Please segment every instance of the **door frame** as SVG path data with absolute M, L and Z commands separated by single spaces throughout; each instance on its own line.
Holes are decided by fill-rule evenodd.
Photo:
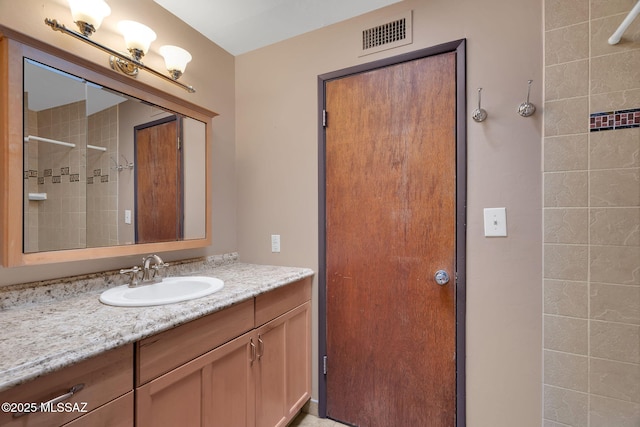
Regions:
M 318 76 L 318 192 L 319 261 L 318 282 L 318 363 L 319 394 L 318 411 L 319 417 L 326 418 L 327 412 L 327 386 L 324 371 L 324 358 L 327 352 L 326 313 L 327 294 L 326 289 L 326 181 L 325 124 L 328 119 L 324 113 L 326 106 L 326 83 L 332 80 L 427 57 L 452 52 L 456 54 L 456 244 L 455 251 L 456 261 L 455 282 L 456 286 L 455 295 L 456 330 L 455 344 L 456 350 L 456 427 L 464 427 L 466 423 L 466 296 L 466 205 L 467 201 L 466 156 L 466 39 L 460 39 L 451 42 L 323 74 Z

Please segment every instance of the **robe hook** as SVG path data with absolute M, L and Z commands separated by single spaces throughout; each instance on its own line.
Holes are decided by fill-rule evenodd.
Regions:
M 482 88 L 478 88 L 478 106 L 477 108 L 473 110 L 472 115 L 473 120 L 477 122 L 482 122 L 486 119 L 488 115 L 486 111 L 485 110 L 481 108 L 481 94 Z
M 526 101 L 520 104 L 518 108 L 518 114 L 522 116 L 523 117 L 528 117 L 534 114 L 536 110 L 536 109 L 535 105 L 530 102 L 529 103 L 531 85 L 533 80 L 528 80 L 528 88 Z

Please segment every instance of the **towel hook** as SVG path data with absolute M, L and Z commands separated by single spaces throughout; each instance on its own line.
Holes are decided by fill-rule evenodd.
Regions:
M 477 122 L 482 122 L 486 119 L 488 115 L 486 111 L 485 110 L 481 108 L 481 94 L 482 88 L 478 88 L 478 106 L 477 108 L 473 110 L 472 115 L 473 120 Z
M 534 114 L 536 110 L 536 109 L 535 105 L 530 102 L 529 103 L 531 85 L 533 80 L 528 80 L 528 88 L 526 101 L 520 104 L 518 108 L 518 114 L 522 116 L 523 117 L 528 117 Z

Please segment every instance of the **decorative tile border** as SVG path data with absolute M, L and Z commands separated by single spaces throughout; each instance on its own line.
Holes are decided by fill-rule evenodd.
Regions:
M 590 114 L 590 132 L 620 129 L 640 127 L 640 108 L 635 109 L 619 110 L 618 111 L 594 113 Z

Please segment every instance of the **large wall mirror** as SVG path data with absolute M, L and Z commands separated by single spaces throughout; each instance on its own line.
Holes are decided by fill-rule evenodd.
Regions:
M 182 116 L 24 57 L 24 195 L 23 248 L 25 253 L 205 238 L 205 124 L 194 119 Z
M 2 45 L 7 71 L 3 87 L 9 96 L 6 120 L 10 129 L 3 160 L 8 162 L 3 184 L 7 189 L 9 212 L 4 215 L 3 224 L 11 224 L 2 232 L 10 244 L 3 245 L 3 266 L 46 263 L 200 247 L 210 244 L 210 199 L 207 182 L 210 175 L 211 120 L 216 114 L 150 88 L 113 79 L 85 61 L 71 57 L 61 60 L 54 47 L 50 52 L 5 38 Z M 21 178 L 18 183 L 15 160 L 19 161 Z M 19 236 L 16 228 L 18 219 L 20 223 Z M 16 184 L 22 189 L 17 195 Z M 21 106 L 15 105 L 19 96 Z

